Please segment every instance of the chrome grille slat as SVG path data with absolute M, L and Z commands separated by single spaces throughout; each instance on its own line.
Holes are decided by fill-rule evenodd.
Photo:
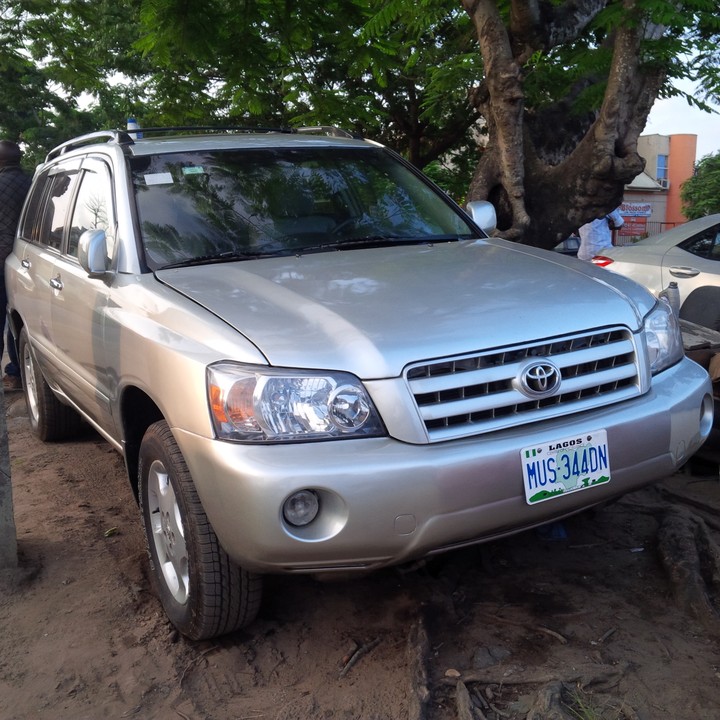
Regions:
M 421 417 L 425 420 L 433 420 L 449 415 L 454 416 L 466 413 L 484 412 L 492 409 L 543 401 L 535 401 L 515 389 L 505 392 L 499 392 L 486 395 L 439 404 L 420 407 Z M 636 375 L 635 367 L 631 365 L 626 365 L 619 368 L 625 372 L 619 372 L 617 368 L 584 376 L 572 378 L 563 382 L 561 394 L 544 401 L 547 403 L 555 398 L 568 397 L 572 393 L 594 390 L 609 384 L 618 382 Z
M 596 387 L 603 386 L 609 383 L 615 383 L 630 378 L 635 378 L 637 374 L 636 369 L 634 365 L 624 365 L 603 371 L 599 371 L 587 376 L 572 377 L 564 381 L 561 388 L 563 394 L 587 389 L 594 386 Z M 590 384 L 587 380 L 594 380 Z
M 561 368 L 575 364 L 579 362 L 589 362 L 607 358 L 609 350 L 616 357 L 626 354 L 634 353 L 634 346 L 631 341 L 627 340 L 622 342 L 610 343 L 605 346 L 597 346 L 559 355 L 552 356 L 554 362 Z
M 612 328 L 596 332 L 579 334 L 521 346 L 417 364 L 406 369 L 406 378 L 431 442 L 489 432 L 509 426 L 515 426 L 618 402 L 640 394 L 640 376 L 633 337 L 626 328 Z M 514 382 L 527 363 L 538 359 L 549 359 L 560 369 L 563 378 L 560 386 L 552 396 L 539 399 L 526 396 Z
M 492 428 L 479 431 L 476 426 L 467 424 L 462 426 L 448 425 L 432 429 L 429 433 L 431 442 L 437 442 L 473 436 L 480 434 L 516 426 L 564 416 L 569 413 L 563 407 L 558 406 L 550 408 L 543 408 L 523 413 L 522 419 L 512 415 L 493 418 L 492 422 L 487 422 Z M 636 397 L 638 393 L 628 389 L 606 396 L 607 403 L 618 402 Z M 598 403 L 596 397 L 587 400 L 574 402 L 572 412 L 580 412 L 598 407 Z
M 523 363 L 513 363 L 509 365 L 489 368 L 481 370 L 463 372 L 463 385 L 468 387 L 478 384 L 494 382 L 505 380 L 511 368 L 515 368 L 514 372 L 517 372 Z M 458 381 L 456 374 L 424 378 L 412 381 L 414 395 L 445 391 L 457 387 Z

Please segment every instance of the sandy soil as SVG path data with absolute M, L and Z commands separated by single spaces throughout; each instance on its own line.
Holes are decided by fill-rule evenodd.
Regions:
M 119 456 L 91 431 L 73 443 L 43 445 L 31 435 L 20 393 L 5 396 L 21 568 L 0 573 L 0 719 L 5 720 L 75 720 L 109 718 L 224 720 L 234 719 L 491 720 L 586 718 L 713 720 L 720 717 L 720 659 L 717 627 L 678 607 L 658 550 L 658 504 L 693 505 L 709 518 L 720 511 L 717 467 L 681 474 L 605 508 L 573 518 L 547 537 L 534 532 L 422 563 L 344 582 L 324 583 L 301 577 L 268 579 L 261 617 L 248 630 L 211 642 L 189 643 L 172 631 L 149 587 L 147 558 L 137 512 Z M 710 533 L 718 541 L 717 523 Z

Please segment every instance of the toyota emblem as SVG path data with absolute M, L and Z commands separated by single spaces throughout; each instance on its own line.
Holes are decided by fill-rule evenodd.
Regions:
M 560 371 L 554 364 L 547 360 L 543 360 L 534 362 L 523 367 L 519 375 L 519 388 L 523 393 L 532 398 L 541 398 L 553 395 L 559 387 L 561 382 L 561 375 Z

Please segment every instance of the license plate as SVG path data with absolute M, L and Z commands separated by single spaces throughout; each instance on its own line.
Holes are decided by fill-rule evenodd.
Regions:
M 610 469 L 606 430 L 600 430 L 525 448 L 521 452 L 526 501 L 531 505 L 606 483 L 610 481 Z

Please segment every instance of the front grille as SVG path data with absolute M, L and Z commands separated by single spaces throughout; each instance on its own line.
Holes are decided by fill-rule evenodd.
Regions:
M 431 441 L 434 442 L 489 432 L 500 429 L 591 409 L 637 396 L 641 393 L 641 382 L 633 336 L 626 328 L 611 328 L 479 353 L 416 364 L 406 369 L 406 377 Z M 517 380 L 523 367 L 535 359 L 548 359 L 560 370 L 562 377 L 560 385 L 552 396 L 533 400 L 519 390 Z

